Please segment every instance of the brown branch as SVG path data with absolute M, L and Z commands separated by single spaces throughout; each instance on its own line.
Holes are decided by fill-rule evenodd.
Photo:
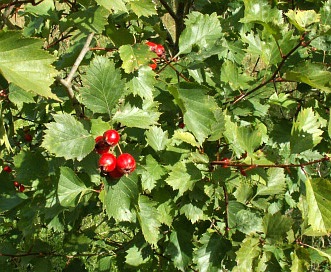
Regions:
M 172 8 L 171 8 L 165 0 L 159 0 L 162 5 L 167 11 L 170 15 L 175 21 L 176 23 L 179 22 L 179 18 Z
M 170 63 L 173 61 L 168 61 L 163 55 L 162 59 L 166 62 L 166 65 L 159 70 L 158 73 L 158 74 L 162 72 L 166 67 L 167 66 L 168 66 L 174 70 L 177 74 L 179 76 L 185 80 L 186 82 L 190 82 L 191 81 L 187 78 L 180 72 Z
M 69 259 L 73 258 L 82 257 L 101 256 L 108 256 L 115 255 L 117 254 L 113 252 L 93 253 L 78 253 L 74 255 L 61 254 L 52 252 L 28 252 L 26 253 L 10 254 L 4 253 L 0 253 L 0 256 L 5 257 L 17 258 L 30 256 L 47 257 L 64 257 Z
M 8 7 L 13 6 L 18 6 L 16 5 L 20 6 L 24 4 L 33 4 L 31 5 L 35 6 L 43 2 L 43 0 L 41 0 L 38 2 L 37 2 L 34 0 L 24 0 L 26 1 L 22 0 L 24 1 L 16 1 L 4 4 L 3 3 L 0 7 L 0 11 L 1 10 Z
M 232 163 L 227 161 L 213 161 L 209 164 L 214 165 L 222 165 L 228 167 L 233 167 L 242 168 L 246 167 L 245 171 L 250 170 L 256 168 L 285 168 L 283 169 L 291 168 L 302 167 L 315 164 L 326 161 L 330 161 L 330 157 L 326 156 L 324 158 L 303 163 L 299 164 L 257 164 L 235 163 L 237 162 Z
M 70 72 L 66 79 L 59 77 L 57 79 L 66 89 L 69 97 L 72 102 L 74 108 L 77 116 L 81 116 L 83 115 L 82 110 L 78 101 L 76 97 L 75 96 L 72 86 L 72 81 L 75 74 L 78 69 L 80 64 L 89 50 L 89 46 L 93 38 L 94 34 L 95 33 L 90 33 L 92 34 L 89 34 L 85 43 Z
M 64 35 L 58 39 L 59 40 L 54 41 L 48 45 L 47 44 L 46 49 L 48 49 L 59 43 L 64 40 L 72 36 L 73 35 L 68 34 L 66 35 Z
M 282 56 L 282 60 L 277 67 L 277 68 L 274 72 L 270 77 L 269 79 L 264 81 L 257 86 L 251 90 L 247 92 L 240 95 L 234 99 L 231 103 L 231 104 L 235 104 L 237 103 L 248 96 L 269 83 L 274 81 L 281 69 L 284 65 L 286 61 L 296 50 L 302 46 L 303 46 L 303 42 L 302 41 L 304 38 L 305 34 L 303 34 L 300 39 L 300 42 L 286 54 L 287 55 Z M 309 41 L 306 43 L 308 44 L 311 42 Z

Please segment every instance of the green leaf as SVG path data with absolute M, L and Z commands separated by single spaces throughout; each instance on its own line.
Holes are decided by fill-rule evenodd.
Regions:
M 1 213 L 12 210 L 13 209 L 21 204 L 29 198 L 23 194 L 17 194 L 14 192 L 15 193 L 10 195 L 0 194 L 0 211 Z
M 171 259 L 173 262 L 176 268 L 182 271 L 186 271 L 187 266 L 188 266 L 192 259 L 193 248 L 192 239 L 192 234 L 183 226 L 181 226 L 176 229 L 172 230 L 170 237 L 169 242 L 165 251 L 166 254 L 170 255 Z
M 186 27 L 180 36 L 179 41 L 179 54 L 183 54 L 190 53 L 193 46 L 197 45 L 200 49 L 209 48 L 213 46 L 222 36 L 222 30 L 221 25 L 216 13 L 212 13 L 211 15 L 199 13 L 200 12 L 193 11 L 186 16 L 185 23 Z
M 79 201 L 78 196 L 82 197 L 83 194 L 88 190 L 84 183 L 77 177 L 73 170 L 67 167 L 61 167 L 60 170 L 60 176 L 57 191 L 58 196 L 60 204 L 64 207 L 76 207 Z
M 231 120 L 231 117 L 227 115 L 225 118 L 225 130 L 223 133 L 224 136 L 237 156 L 238 158 L 245 152 L 247 152 L 248 156 L 253 157 L 254 152 L 256 148 L 257 148 L 261 145 L 263 141 L 263 137 L 265 134 L 265 126 L 259 125 L 255 127 L 249 126 L 241 126 Z
M 320 14 L 318 14 L 313 10 L 289 10 L 285 15 L 287 16 L 289 20 L 300 32 L 309 31 L 309 27 L 316 23 L 320 23 Z
M 172 94 L 175 98 L 177 103 L 180 107 L 183 113 L 184 121 L 185 125 L 188 130 L 192 132 L 198 141 L 200 146 L 208 136 L 212 133 L 211 128 L 216 122 L 215 118 L 214 113 L 218 108 L 214 98 L 206 94 L 206 90 L 202 86 L 195 84 L 189 83 L 179 84 L 178 89 L 171 88 L 170 90 Z
M 5 77 L 8 82 L 11 82 L 23 89 L 45 97 L 54 99 L 60 102 L 60 99 L 50 91 L 50 85 L 54 82 L 54 78 L 57 74 L 56 69 L 51 65 L 56 59 L 46 51 L 42 50 L 43 41 L 38 39 L 22 37 L 21 31 L 0 31 L 0 73 Z
M 291 229 L 293 223 L 292 219 L 286 216 L 279 213 L 273 214 L 268 213 L 264 216 L 263 221 L 263 229 L 267 239 L 271 239 L 273 241 L 281 241 L 289 230 Z
M 151 0 L 130 0 L 130 5 L 133 12 L 139 17 L 143 16 L 148 17 L 157 14 L 155 5 L 153 1 Z
M 84 129 L 83 124 L 79 122 L 71 115 L 65 113 L 63 114 L 57 114 L 53 115 L 55 121 L 45 125 L 47 127 L 42 145 L 45 148 L 51 153 L 53 153 L 58 157 L 63 157 L 68 160 L 71 159 L 76 159 L 80 161 L 90 153 L 94 149 L 95 143 L 94 138 Z
M 163 131 L 161 127 L 156 126 L 152 126 L 149 130 L 145 132 L 146 140 L 149 145 L 156 151 L 161 151 L 165 149 L 168 142 L 169 142 L 168 135 L 168 131 Z
M 126 3 L 129 1 L 127 0 L 96 0 L 97 3 L 110 11 L 114 11 L 116 12 L 121 11 L 128 12 L 126 5 Z
M 44 156 L 39 152 L 35 151 L 35 152 L 24 150 L 14 156 L 13 160 L 15 167 L 17 180 L 23 182 L 31 181 L 44 178 L 48 176 L 49 169 L 48 164 Z
M 143 235 L 146 241 L 151 244 L 155 246 L 156 246 L 157 243 L 159 238 L 159 229 L 161 225 L 161 224 L 158 219 L 159 214 L 158 213 L 157 209 L 155 207 L 156 203 L 150 200 L 147 196 L 141 195 L 138 198 L 137 217 L 140 224 Z
M 105 183 L 105 196 L 103 202 L 108 216 L 114 218 L 117 222 L 128 221 L 134 221 L 134 215 L 131 210 L 133 207 L 134 203 L 136 203 L 138 198 L 138 179 L 136 174 L 133 173 L 128 176 L 122 177 L 117 183 L 109 185 L 108 183 Z
M 121 74 L 119 70 L 115 68 L 115 65 L 112 61 L 105 57 L 98 56 L 94 58 L 87 70 L 86 75 L 82 77 L 84 87 L 81 90 L 82 100 L 85 105 L 95 113 L 105 113 L 111 116 L 113 111 L 116 107 L 119 102 L 119 100 L 123 94 L 125 89 L 125 85 L 124 80 L 121 79 Z
M 330 82 L 331 72 L 325 69 L 324 65 L 317 63 L 312 63 L 305 61 L 306 62 L 295 63 L 297 64 L 289 69 L 284 75 L 284 79 L 291 81 L 301 82 L 310 85 L 311 87 L 319 89 L 330 94 L 331 90 L 331 86 Z
M 140 128 L 147 129 L 154 125 L 157 125 L 157 122 L 161 113 L 157 111 L 156 110 L 154 106 L 156 105 L 149 105 L 141 109 L 137 107 L 133 106 L 133 108 L 130 104 L 126 104 L 120 111 L 117 111 L 113 117 L 113 121 L 119 122 L 120 123 L 128 127 L 135 127 Z
M 241 243 L 240 248 L 236 253 L 236 259 L 237 265 L 238 266 L 234 267 L 233 272 L 251 272 L 255 271 L 254 266 L 254 260 L 259 257 L 260 253 L 261 253 L 260 242 L 258 238 L 247 236 Z
M 24 103 L 35 103 L 34 96 L 35 96 L 34 94 L 23 89 L 14 84 L 10 84 L 9 90 L 9 94 L 8 96 L 10 101 L 16 105 L 20 108 L 22 108 Z
M 144 170 L 141 175 L 142 189 L 145 190 L 151 191 L 155 188 L 157 181 L 161 179 L 161 177 L 165 174 L 165 170 L 162 167 L 157 160 L 155 160 L 150 154 L 146 156 L 145 161 L 146 159 L 146 164 L 142 166 Z
M 151 259 L 149 254 L 147 253 L 152 253 L 150 249 L 149 249 L 146 245 L 146 244 L 141 247 L 137 247 L 137 245 L 134 245 L 126 251 L 126 253 L 125 262 L 131 266 L 137 267 L 148 262 Z
M 202 178 L 200 170 L 196 168 L 195 164 L 189 163 L 187 164 L 181 161 L 179 161 L 179 162 L 172 166 L 169 175 L 165 181 L 168 184 L 175 190 L 178 190 L 178 194 L 179 196 L 183 195 L 186 191 L 190 190 L 191 191 L 192 190 L 194 186 L 196 181 L 200 180 Z
M 104 29 L 106 24 L 107 24 L 107 19 L 109 15 L 109 11 L 103 7 L 101 6 L 96 6 L 92 7 L 86 8 L 84 10 L 80 10 L 70 14 L 67 18 L 68 22 L 68 24 L 73 25 L 81 30 L 81 32 L 85 33 L 89 33 L 94 32 L 100 34 L 101 34 Z
M 196 203 L 185 203 L 180 209 L 180 213 L 185 215 L 187 219 L 191 221 L 193 224 L 200 220 L 206 219 L 202 208 L 194 204 Z M 200 204 L 199 206 L 201 206 Z
M 331 231 L 331 213 L 330 209 L 331 201 L 331 185 L 330 181 L 322 178 L 315 179 L 307 179 L 305 183 L 306 187 L 306 195 L 308 207 L 308 222 L 310 226 L 310 231 L 313 231 L 315 236 L 320 235 L 329 235 Z
M 267 172 L 268 174 L 267 185 L 265 185 L 259 184 L 257 190 L 256 195 L 266 196 L 269 195 L 275 195 L 282 194 L 285 192 L 286 188 L 286 182 L 285 178 L 284 169 L 280 168 L 269 168 Z
M 322 140 L 321 136 L 323 132 L 320 128 L 322 124 L 318 116 L 315 115 L 312 108 L 308 108 L 306 109 L 302 109 L 299 113 L 292 127 L 290 143 L 292 153 L 300 153 L 306 150 L 312 149 L 314 147 Z
M 239 210 L 241 211 L 237 212 L 235 217 L 236 225 L 235 227 L 240 231 L 248 235 L 262 231 L 262 218 L 261 218 L 256 214 L 248 210 Z
M 268 32 L 276 36 L 280 36 L 280 25 L 282 25 L 284 21 L 282 15 L 282 11 L 276 8 L 271 8 L 271 5 L 267 1 L 263 0 L 244 0 L 245 10 L 244 17 L 240 19 L 240 22 L 248 24 L 249 23 L 257 23 L 262 25 L 266 28 Z
M 155 84 L 156 84 L 155 73 L 150 67 L 146 66 L 142 66 L 138 71 L 138 76 L 134 77 L 131 81 L 129 81 L 127 85 L 130 91 L 135 95 L 139 95 L 141 98 L 153 101 L 153 92 Z
M 179 140 L 187 143 L 191 145 L 196 147 L 200 147 L 200 145 L 196 140 L 194 136 L 189 132 L 188 132 L 181 130 L 175 130 L 173 137 L 173 139 Z
M 151 51 L 147 45 L 143 44 L 135 44 L 133 45 L 122 45 L 119 49 L 120 58 L 122 59 L 123 63 L 122 62 L 122 67 L 126 73 L 131 73 L 138 69 L 140 66 L 148 64 L 152 58 L 155 58 L 155 53 Z
M 203 234 L 201 239 L 198 241 L 201 245 L 194 254 L 194 260 L 197 264 L 198 272 L 214 272 L 221 271 L 222 261 L 225 257 L 227 252 L 231 249 L 229 241 L 226 240 L 221 236 L 215 233 L 207 233 L 209 232 Z

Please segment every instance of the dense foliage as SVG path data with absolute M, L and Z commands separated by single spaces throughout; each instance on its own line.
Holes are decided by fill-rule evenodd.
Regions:
M 331 120 L 330 116 L 331 96 L 330 48 L 331 44 L 331 1 L 203 0 L 29 0 L 25 1 L 3 0 L 0 4 L 0 183 L 0 266 L 3 271 L 307 271 L 326 271 L 330 269 L 331 251 L 329 236 L 331 229 Z M 121 163 L 115 161 L 122 153 L 130 154 Z M 110 130 L 120 134 L 99 137 Z M 109 144 L 103 139 L 117 138 Z

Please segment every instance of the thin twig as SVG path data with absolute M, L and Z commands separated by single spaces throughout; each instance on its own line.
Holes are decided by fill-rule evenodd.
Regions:
M 179 18 L 172 8 L 171 8 L 165 0 L 160 0 L 160 2 L 170 15 L 175 21 L 175 22 L 179 22 Z
M 76 97 L 75 96 L 72 86 L 72 81 L 76 72 L 78 69 L 80 64 L 89 50 L 89 46 L 93 38 L 94 34 L 95 33 L 90 33 L 92 34 L 89 34 L 87 39 L 82 49 L 73 66 L 69 74 L 66 79 L 60 78 L 62 77 L 57 77 L 57 79 L 66 89 L 69 97 L 72 102 L 74 108 L 76 112 L 77 116 L 82 116 L 82 110 L 78 101 Z
M 41 0 L 38 2 L 37 2 L 34 0 L 28 0 L 24 1 L 17 1 L 4 4 L 3 4 L 0 6 L 0 10 L 8 7 L 11 6 L 19 5 L 19 6 L 23 4 L 30 4 L 34 6 L 35 6 L 43 2 L 43 0 Z
M 251 90 L 247 92 L 242 94 L 234 99 L 235 100 L 231 102 L 231 104 L 235 104 L 256 91 L 261 88 L 268 84 L 268 83 L 273 82 L 274 78 L 276 78 L 277 74 L 278 74 L 288 58 L 300 47 L 304 45 L 302 45 L 302 40 L 304 37 L 304 33 L 301 38 L 299 43 L 290 51 L 285 55 L 282 58 L 282 60 L 277 67 L 277 68 L 274 72 L 270 77 L 269 79 L 264 81 L 260 84 Z
M 303 163 L 299 164 L 257 164 L 235 163 L 237 162 L 232 163 L 227 161 L 213 161 L 209 164 L 214 165 L 223 165 L 227 167 L 246 167 L 249 169 L 245 169 L 245 171 L 256 168 L 282 168 L 286 169 L 287 168 L 291 168 L 302 167 L 315 164 L 326 161 L 330 161 L 330 157 L 326 156 L 324 158 Z

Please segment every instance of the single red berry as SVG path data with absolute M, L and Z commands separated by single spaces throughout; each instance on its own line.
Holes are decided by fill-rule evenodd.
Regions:
M 110 172 L 114 170 L 116 166 L 116 162 L 117 162 L 116 158 L 113 154 L 109 153 L 103 153 L 100 158 L 99 161 L 99 166 L 103 172 Z
M 152 61 L 152 63 L 148 65 L 153 69 L 151 70 L 155 70 L 157 67 L 157 61 L 154 57 L 151 61 Z
M 120 140 L 120 136 L 118 132 L 117 131 L 112 129 L 113 130 L 106 130 L 108 131 L 104 132 L 103 137 L 104 141 L 111 146 L 115 146 L 119 141 Z
M 25 133 L 24 136 L 25 141 L 30 142 L 31 142 L 33 138 L 31 134 L 29 133 Z
M 95 151 L 99 154 L 101 155 L 108 152 L 110 148 L 110 147 L 104 140 L 103 136 L 98 136 L 97 138 L 96 136 L 95 143 Z
M 118 179 L 122 177 L 124 174 L 125 173 L 120 172 L 116 167 L 114 170 L 108 173 L 110 177 L 115 178 L 113 179 Z
M 223 161 L 222 166 L 224 168 L 228 168 L 229 167 L 229 163 L 232 161 L 228 158 L 224 158 L 222 159 L 221 160 L 222 163 Z
M 20 185 L 20 183 L 16 181 L 13 182 L 15 183 L 13 183 L 16 188 L 17 186 L 17 189 Z
M 155 51 L 156 54 L 160 57 L 164 55 L 165 51 L 164 47 L 162 45 L 158 44 L 157 45 Z
M 157 44 L 149 41 L 147 41 L 146 44 L 147 45 L 149 46 L 150 50 L 155 52 L 156 48 L 157 48 Z
M 186 126 L 185 125 L 183 122 L 179 122 L 178 127 L 182 129 Z
M 8 173 L 12 172 L 12 170 L 10 166 L 7 165 L 3 167 L 3 171 L 7 172 Z
M 160 57 L 163 55 L 164 55 L 165 51 L 164 47 L 160 44 L 158 44 L 148 41 L 149 42 L 145 42 L 147 43 L 145 44 L 149 46 L 150 50 L 154 52 Z
M 25 186 L 22 184 L 20 184 L 19 187 L 19 191 L 22 192 L 25 190 Z
M 117 159 L 116 163 L 116 167 L 120 173 L 128 174 L 134 171 L 136 167 L 136 163 L 135 160 L 132 155 L 131 155 L 127 153 L 122 153 Z

